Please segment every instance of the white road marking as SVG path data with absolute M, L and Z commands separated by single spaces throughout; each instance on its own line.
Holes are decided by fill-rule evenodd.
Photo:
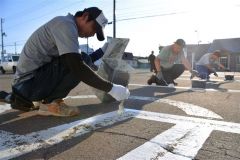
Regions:
M 224 79 L 210 79 L 212 80 L 206 83 L 208 83 L 212 81 L 219 82 L 224 82 Z M 176 79 L 179 80 L 183 80 L 190 81 L 190 78 L 184 78 L 180 77 Z
M 137 148 L 129 152 L 119 159 L 124 160 L 128 160 L 155 159 L 163 159 L 167 160 L 171 159 L 182 160 L 189 160 L 193 158 L 201 147 L 212 131 L 212 129 L 208 127 L 201 127 L 201 129 L 197 126 L 193 124 L 189 124 L 183 123 L 178 123 L 178 124 L 174 126 L 166 131 L 158 135 L 149 141 L 145 143 Z
M 31 133 L 26 135 L 20 135 L 14 134 L 0 130 L 0 159 L 3 160 L 13 158 L 30 152 L 35 150 L 59 143 L 65 140 L 82 135 L 102 127 L 108 126 L 118 122 L 123 121 L 132 117 L 131 112 L 118 116 L 117 111 L 111 112 L 82 120 L 77 121 L 67 124 L 65 124 L 50 128 L 49 129 Z
M 213 130 L 217 130 L 227 132 L 236 133 L 240 134 L 240 124 L 236 123 L 227 122 L 197 118 L 180 116 L 167 114 L 157 113 L 144 111 L 140 111 L 129 109 L 127 109 L 127 112 L 131 111 L 136 113 L 135 116 L 137 118 L 155 121 L 177 124 L 165 132 L 158 135 L 149 141 L 119 158 L 119 160 L 131 160 L 160 159 L 164 160 L 173 159 L 193 159 Z
M 136 100 L 152 101 L 158 103 L 165 103 L 176 107 L 184 111 L 186 114 L 194 116 L 198 116 L 202 117 L 211 118 L 222 119 L 222 117 L 203 107 L 198 106 L 193 104 L 187 103 L 180 101 L 172 100 L 164 98 L 160 99 L 161 98 L 150 97 L 134 96 L 130 96 L 129 99 Z M 64 99 L 75 99 L 92 98 L 98 98 L 94 95 L 80 95 L 76 96 L 69 96 Z M 3 106 L 0 105 L 0 109 L 1 107 L 3 110 L 3 112 L 11 108 Z M 1 114 L 1 109 L 0 112 Z
M 130 96 L 129 99 L 137 100 L 152 101 L 158 103 L 165 103 L 176 107 L 184 111 L 186 114 L 196 116 L 205 117 L 210 118 L 223 119 L 221 116 L 203 107 L 198 106 L 193 104 L 187 103 L 180 101 L 172 100 L 164 98 L 160 99 L 162 98 L 149 97 L 135 96 Z
M 161 142 L 157 141 L 152 141 L 155 143 L 166 149 L 170 147 L 174 148 L 170 150 L 166 150 L 166 152 L 171 152 L 165 155 L 168 156 L 173 156 L 177 155 L 175 159 L 180 156 L 187 157 L 194 157 L 206 139 L 209 135 L 210 130 L 216 130 L 240 134 L 240 124 L 199 118 L 187 117 L 174 115 L 129 109 L 125 109 L 126 112 L 120 116 L 117 113 L 117 111 L 104 114 L 66 124 L 61 125 L 44 130 L 36 132 L 31 133 L 26 135 L 18 135 L 3 131 L 0 131 L 0 159 L 6 159 L 13 158 L 32 151 L 40 148 L 47 147 L 50 145 L 56 144 L 70 138 L 80 136 L 84 134 L 92 131 L 96 129 L 108 126 L 125 120 L 131 118 L 138 118 L 143 119 L 163 122 L 177 124 L 177 126 L 170 129 L 170 131 L 163 132 L 160 136 Z M 154 152 L 149 154 L 156 154 L 154 157 L 158 156 L 158 153 Z M 173 135 L 172 139 L 167 139 Z M 177 136 L 176 132 L 180 132 Z M 143 156 L 142 159 L 146 159 Z M 196 128 L 199 126 L 200 129 Z M 149 147 L 149 151 L 151 150 Z
M 218 76 L 218 78 L 220 78 L 224 79 L 225 77 L 225 75 L 234 75 L 234 77 L 239 78 L 240 76 L 235 74 L 236 73 L 226 73 L 226 74 L 219 72 L 217 72 Z M 188 74 L 183 74 L 179 77 L 188 77 L 188 78 L 192 75 Z M 214 75 L 210 75 L 211 80 L 212 79 L 216 79 L 216 77 Z M 238 73 L 239 73 L 239 72 L 238 71 Z
M 240 90 L 223 89 L 220 90 L 216 89 L 201 89 L 198 91 L 203 91 L 216 92 L 220 92 L 218 91 L 222 92 L 220 91 L 225 92 L 240 93 Z M 166 86 L 149 85 L 137 84 L 129 84 L 129 86 L 134 86 L 149 87 L 153 87 L 166 88 L 170 88 Z M 176 86 L 173 88 L 185 90 L 190 90 L 188 91 L 195 90 L 191 87 L 180 87 Z

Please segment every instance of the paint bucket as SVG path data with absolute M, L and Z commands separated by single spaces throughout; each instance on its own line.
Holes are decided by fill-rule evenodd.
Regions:
M 225 75 L 225 79 L 226 81 L 229 80 L 229 81 L 234 80 L 234 75 Z
M 191 81 L 192 83 L 192 88 L 194 88 L 205 89 L 206 87 L 206 80 L 193 80 Z
M 234 76 L 235 72 L 230 72 L 231 71 L 227 69 L 228 71 L 228 72 L 224 72 L 225 81 L 230 81 L 234 80 Z

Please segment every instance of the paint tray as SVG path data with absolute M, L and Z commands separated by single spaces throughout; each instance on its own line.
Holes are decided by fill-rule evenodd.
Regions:
M 192 88 L 203 89 L 207 88 L 206 87 L 206 80 L 191 80 L 192 86 Z

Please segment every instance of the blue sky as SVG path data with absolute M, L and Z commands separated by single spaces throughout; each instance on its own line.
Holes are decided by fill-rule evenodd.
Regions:
M 116 36 L 122 38 L 130 38 L 130 41 L 126 51 L 133 52 L 134 55 L 139 56 L 148 56 L 152 49 L 157 54 L 158 45 L 170 45 L 178 38 L 183 38 L 189 44 L 204 43 L 208 43 L 215 39 L 233 38 L 240 37 L 240 24 L 238 16 L 240 15 L 240 0 L 116 0 L 116 14 L 117 18 L 116 29 Z M 4 45 L 7 52 L 15 52 L 14 42 L 16 45 L 16 49 L 19 54 L 24 44 L 30 35 L 39 27 L 51 19 L 56 16 L 63 15 L 70 13 L 74 14 L 77 11 L 92 6 L 96 6 L 102 9 L 107 18 L 112 22 L 112 12 L 113 0 L 107 0 L 37 0 L 0 0 L 0 17 L 4 19 L 3 27 L 4 31 L 7 35 L 4 39 Z M 102 46 L 104 42 L 100 42 L 96 40 L 96 36 L 89 39 L 89 45 L 95 49 L 96 49 Z M 105 29 L 106 36 L 112 36 L 112 25 L 108 25 Z M 78 39 L 81 44 L 86 43 L 86 39 Z

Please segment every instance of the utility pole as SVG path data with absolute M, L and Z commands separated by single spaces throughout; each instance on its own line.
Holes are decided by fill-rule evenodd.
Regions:
M 2 41 L 1 46 L 1 58 L 3 61 L 4 49 L 4 44 L 3 37 L 7 35 L 3 32 L 3 24 L 4 20 L 5 19 L 1 18 L 1 43 Z
M 116 16 L 115 12 L 116 8 L 116 0 L 113 0 L 113 38 L 116 38 Z
M 16 42 L 14 43 L 15 49 L 15 54 L 17 54 L 17 43 Z

